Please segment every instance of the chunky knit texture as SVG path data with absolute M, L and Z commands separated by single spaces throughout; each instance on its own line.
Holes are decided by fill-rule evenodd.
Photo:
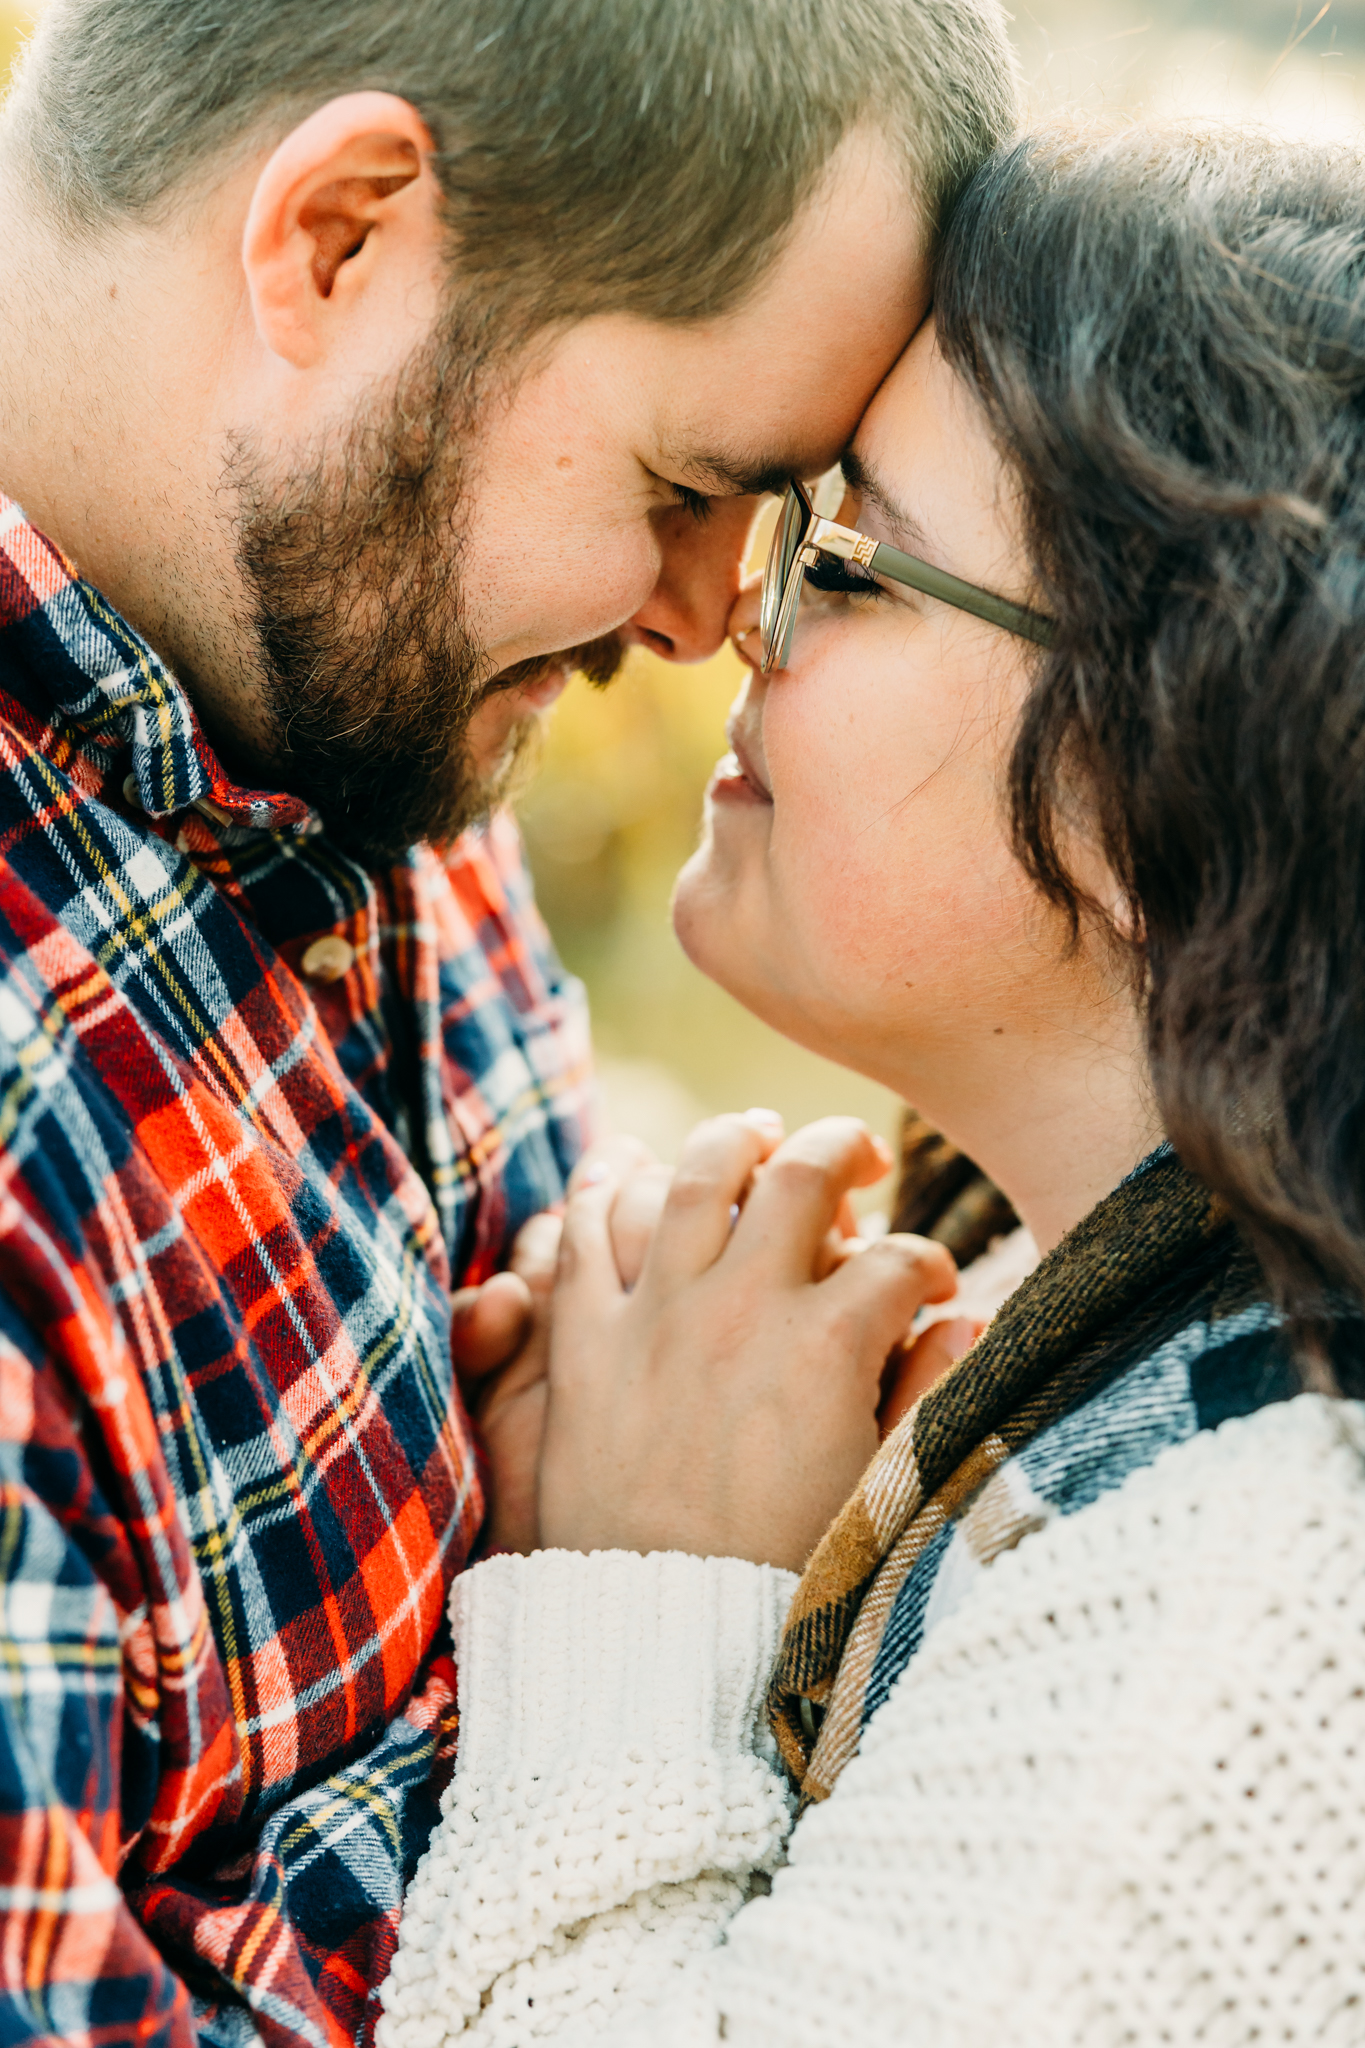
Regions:
M 492 1561 L 457 1583 L 453 1600 L 464 1714 L 458 1778 L 408 1899 L 379 2048 L 441 2048 L 446 2041 L 691 2048 L 717 2041 L 794 2048 L 981 2048 L 1365 2041 L 1365 1415 L 1306 1394 L 1198 1433 L 1084 1509 L 1029 1536 L 979 1574 L 874 1715 L 828 1800 L 805 1813 L 765 1897 L 787 1825 L 786 1789 L 765 1745 L 758 1704 L 790 1579 L 733 1561 L 556 1553 Z
M 857 1748 L 867 1722 L 917 1648 L 928 1607 L 940 1608 L 955 1574 L 939 1585 L 940 1568 L 991 1557 L 1046 1520 L 1110 1489 L 1163 1446 L 1231 1414 L 1249 1412 L 1293 1390 L 1288 1358 L 1254 1263 L 1213 1198 L 1164 1143 L 1077 1223 L 1005 1302 L 966 1357 L 933 1386 L 887 1437 L 807 1565 L 787 1623 L 768 1702 L 775 1735 L 805 1803 L 826 1797 Z M 1042 1466 L 1029 1475 L 1021 1461 L 1042 1451 Z

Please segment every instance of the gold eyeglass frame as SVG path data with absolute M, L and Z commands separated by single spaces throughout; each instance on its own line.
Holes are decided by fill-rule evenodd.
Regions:
M 1040 645 L 1052 645 L 1056 623 L 1040 613 L 959 578 L 862 533 L 819 515 L 805 486 L 793 479 L 782 501 L 764 572 L 760 614 L 761 671 L 766 674 L 786 666 L 798 612 L 805 573 L 822 552 L 856 562 L 873 574 L 914 589 Z

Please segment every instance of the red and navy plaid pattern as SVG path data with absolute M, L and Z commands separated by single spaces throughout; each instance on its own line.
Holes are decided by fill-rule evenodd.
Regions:
M 158 658 L 8 501 L 0 499 L 0 1946 L 0 2042 L 348 2044 L 368 2037 L 408 1875 L 425 1845 L 454 1748 L 456 1678 L 440 1634 L 446 1595 L 482 1515 L 474 1453 L 452 1384 L 448 1328 L 451 1275 L 485 1275 L 525 1216 L 558 1198 L 578 1147 L 586 1076 L 586 1020 L 538 925 L 508 821 L 374 875 L 340 854 L 297 800 L 232 784 Z M 354 964 L 330 984 L 307 981 L 302 956 L 325 933 L 350 942 Z

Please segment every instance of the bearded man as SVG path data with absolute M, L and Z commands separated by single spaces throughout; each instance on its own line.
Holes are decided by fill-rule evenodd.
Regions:
M 451 1290 L 495 1272 L 523 1220 L 557 1200 L 582 1142 L 587 1050 L 582 1005 L 540 930 L 500 791 L 521 736 L 576 666 L 605 682 L 632 642 L 689 662 L 719 646 L 757 492 L 831 462 L 924 309 L 927 255 L 945 204 L 1011 120 L 1010 64 L 993 0 L 153 0 L 51 0 L 3 115 L 5 380 L 0 395 L 0 1454 L 3 1458 L 0 2034 L 6 2042 L 346 2044 L 369 2039 L 406 1881 L 428 1837 L 455 1743 L 454 1679 L 441 1616 L 483 1514 L 472 1434 L 451 1382 Z

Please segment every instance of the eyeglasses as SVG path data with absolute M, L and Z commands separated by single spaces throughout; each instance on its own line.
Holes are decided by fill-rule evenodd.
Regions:
M 793 480 L 783 499 L 764 574 L 760 611 L 761 667 L 764 674 L 787 665 L 806 569 L 814 567 L 821 552 L 856 562 L 869 572 L 921 592 L 1043 646 L 1051 645 L 1056 627 L 1049 618 L 963 580 L 873 538 L 819 516 L 804 485 Z

